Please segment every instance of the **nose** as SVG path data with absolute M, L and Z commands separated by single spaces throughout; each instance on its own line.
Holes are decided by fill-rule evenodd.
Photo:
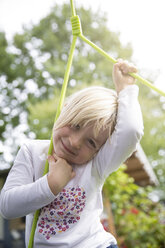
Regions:
M 73 148 L 80 149 L 82 144 L 82 138 L 80 134 L 76 133 L 75 133 L 71 135 L 69 139 L 70 143 L 70 144 Z

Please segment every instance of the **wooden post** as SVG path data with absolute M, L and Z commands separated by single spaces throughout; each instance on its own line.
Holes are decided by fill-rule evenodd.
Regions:
M 108 227 L 110 228 L 108 228 L 111 234 L 117 239 L 117 235 L 115 226 L 114 219 L 111 207 L 111 204 L 107 193 L 105 188 L 104 187 L 103 194 L 104 208 L 106 213 L 108 217 Z

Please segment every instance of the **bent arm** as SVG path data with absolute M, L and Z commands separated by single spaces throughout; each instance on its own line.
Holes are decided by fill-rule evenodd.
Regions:
M 1 192 L 0 199 L 0 212 L 4 218 L 15 218 L 23 216 L 33 212 L 38 209 L 48 204 L 54 200 L 54 196 L 49 188 L 47 180 L 47 175 L 40 178 L 34 182 L 34 173 L 33 162 L 28 148 L 25 144 L 19 151 L 13 166 L 10 171 L 5 184 Z
M 105 179 L 109 174 L 118 169 L 118 168 L 136 149 L 137 144 L 140 140 L 143 134 L 143 121 L 140 106 L 138 100 L 138 86 L 134 85 L 129 85 L 124 90 L 120 91 L 118 101 L 118 107 L 117 122 L 113 133 L 109 141 L 109 138 L 98 153 L 94 160 L 96 164 L 100 177 Z

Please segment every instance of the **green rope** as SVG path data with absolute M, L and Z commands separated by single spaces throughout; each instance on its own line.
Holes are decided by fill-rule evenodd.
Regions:
M 33 246 L 34 235 L 35 233 L 37 223 L 39 215 L 40 215 L 40 210 L 37 210 L 34 215 L 33 222 L 31 230 L 30 238 L 29 241 L 28 248 L 32 248 Z
M 82 34 L 81 25 L 80 21 L 79 16 L 75 15 L 77 16 L 72 16 L 70 20 L 71 20 L 72 28 L 72 34 L 77 36 L 78 34 L 80 36 Z
M 102 49 L 85 37 L 82 33 L 81 24 L 80 19 L 78 15 L 71 17 L 72 29 L 72 34 L 75 35 L 79 36 L 81 40 L 82 40 L 88 44 L 92 47 L 103 56 L 109 60 L 109 61 L 113 63 L 113 64 L 117 62 L 117 60 L 116 60 L 107 53 Z M 147 80 L 141 77 L 141 76 L 136 73 L 129 73 L 129 74 L 143 84 L 147 86 L 158 93 L 165 97 L 165 92 L 164 92 L 155 86 Z
M 113 64 L 117 62 L 117 60 L 116 60 L 107 53 L 102 49 L 100 48 L 92 42 L 85 37 L 84 35 L 80 34 L 79 35 L 79 36 L 81 39 L 92 47 L 103 56 L 113 63 Z M 130 75 L 136 79 L 143 84 L 147 86 L 158 93 L 165 97 L 165 92 L 164 92 L 156 87 L 147 80 L 143 78 L 139 75 L 135 73 L 129 73 L 129 75 Z
M 71 67 L 73 58 L 73 55 L 75 48 L 78 35 L 81 39 L 92 47 L 103 56 L 113 63 L 113 64 L 117 62 L 118 61 L 113 58 L 107 53 L 85 37 L 82 33 L 81 24 L 80 20 L 76 13 L 74 6 L 73 0 L 70 0 L 72 15 L 71 20 L 72 26 L 72 30 L 73 38 L 71 46 L 69 55 L 66 69 L 64 77 L 64 81 L 62 87 L 59 103 L 57 109 L 55 118 L 54 123 L 57 120 L 60 114 L 63 104 L 65 98 L 68 81 Z M 142 78 L 142 77 L 135 73 L 129 73 L 131 76 L 138 80 L 145 85 L 162 95 L 165 96 L 165 92 L 164 92 L 156 87 L 148 81 Z M 40 214 L 40 210 L 37 210 L 34 215 L 32 227 L 29 242 L 28 248 L 33 248 L 33 244 L 35 231 L 37 224 L 38 219 Z M 51 155 L 53 150 L 53 130 L 52 133 L 49 149 L 48 151 L 48 155 Z M 49 168 L 48 160 L 46 160 L 44 171 L 43 175 L 47 175 Z
M 156 92 L 165 97 L 165 92 L 164 92 L 152 84 L 147 80 L 143 78 L 139 75 L 135 73 L 129 73 L 129 74 L 143 84 L 147 86 Z
M 80 34 L 79 36 L 81 39 L 92 47 L 102 55 L 106 58 L 113 63 L 114 63 L 118 62 L 114 59 L 107 53 L 102 49 L 100 48 L 92 42 L 85 37 L 84 35 Z
M 75 16 L 76 14 L 76 13 L 73 0 L 70 0 L 71 9 L 72 13 L 72 16 Z

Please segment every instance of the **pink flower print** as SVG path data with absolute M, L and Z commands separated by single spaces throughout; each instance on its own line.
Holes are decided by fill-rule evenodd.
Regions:
M 55 199 L 52 203 L 42 208 L 40 216 L 38 222 L 38 232 L 46 238 L 47 240 L 51 238 L 60 233 L 65 232 L 73 225 L 79 221 L 81 217 L 80 215 L 83 210 L 85 206 L 86 198 L 86 194 L 83 188 L 77 187 L 73 187 L 71 188 L 63 189 Z
M 57 212 L 57 214 L 62 216 L 63 214 L 64 216 L 64 212 Z

